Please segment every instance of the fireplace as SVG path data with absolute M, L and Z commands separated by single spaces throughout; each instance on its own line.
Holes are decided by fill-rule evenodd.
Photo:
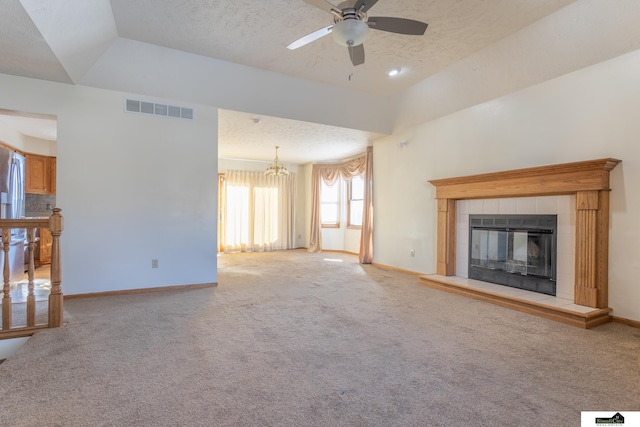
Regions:
M 469 278 L 556 296 L 556 255 L 557 215 L 469 215 L 469 243 L 468 274 Z
M 596 326 L 609 321 L 608 294 L 608 253 L 610 172 L 621 161 L 611 158 L 601 159 L 442 179 L 428 181 L 436 187 L 437 211 L 437 235 L 436 274 L 421 276 L 420 281 L 429 286 L 545 317 L 585 328 Z M 484 289 L 472 289 L 457 277 L 448 278 L 456 275 L 456 252 L 458 244 L 456 237 L 456 201 L 507 198 L 521 198 L 568 195 L 575 196 L 575 214 L 573 263 L 574 267 L 573 292 L 573 305 L 583 306 L 574 310 L 512 296 Z M 566 226 L 561 220 L 559 242 L 565 242 L 563 236 Z M 561 288 L 564 272 L 559 273 Z M 593 309 L 585 313 L 584 307 Z M 567 263 L 559 264 L 565 269 Z M 512 212 L 498 212 L 505 215 Z M 462 250 L 468 253 L 466 245 Z M 559 254 L 566 252 L 566 246 Z M 514 212 L 524 214 L 529 212 Z

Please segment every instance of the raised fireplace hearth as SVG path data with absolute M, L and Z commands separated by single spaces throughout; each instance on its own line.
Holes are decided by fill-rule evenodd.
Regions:
M 468 278 L 475 279 L 554 296 L 556 295 L 556 251 L 557 215 L 469 215 L 469 241 Z

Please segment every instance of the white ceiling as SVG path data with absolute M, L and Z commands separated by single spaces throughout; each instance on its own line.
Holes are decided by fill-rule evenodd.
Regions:
M 67 0 L 63 2 L 45 2 L 38 0 L 3 0 L 0 21 L 0 73 L 17 75 L 66 83 L 81 83 L 83 75 L 117 37 L 126 38 L 374 94 L 389 95 L 397 93 L 575 1 L 573 0 L 379 0 L 369 11 L 368 16 L 387 16 L 407 18 L 427 22 L 429 26 L 424 36 L 407 36 L 372 30 L 365 42 L 366 63 L 355 68 L 351 65 L 346 48 L 338 45 L 328 36 L 291 52 L 285 46 L 302 36 L 332 23 L 331 15 L 301 0 L 110 0 Z M 250 114 L 220 111 L 219 153 L 221 157 L 273 159 L 273 144 L 282 146 L 281 159 L 293 163 L 341 158 L 363 150 L 366 142 L 381 136 L 347 129 L 268 118 L 261 127 L 245 126 Z M 391 67 L 400 67 L 402 71 L 396 78 L 389 78 L 386 73 Z
M 218 134 L 219 140 L 224 142 L 218 146 L 218 156 L 226 159 L 273 160 L 275 153 L 274 146 L 279 146 L 278 156 L 284 163 L 303 164 L 315 161 L 324 161 L 345 159 L 364 152 L 368 143 L 384 135 L 375 133 L 267 116 L 226 110 L 218 110 L 219 128 Z
M 380 0 L 369 11 L 368 16 L 387 16 L 407 18 L 427 22 L 429 26 L 424 36 L 407 36 L 372 30 L 365 44 L 366 63 L 357 67 L 352 67 L 346 47 L 338 46 L 329 35 L 292 52 L 284 47 L 304 35 L 333 23 L 333 16 L 300 0 L 271 0 L 258 2 L 254 0 L 213 1 L 209 0 L 110 0 L 118 34 L 123 37 L 237 63 L 377 94 L 389 95 L 398 92 L 475 52 L 513 33 L 568 4 L 574 0 L 540 0 L 530 1 L 498 0 Z M 393 67 L 401 67 L 403 72 L 394 79 L 388 78 L 387 71 Z M 348 77 L 352 72 L 353 76 L 350 82 Z
M 0 122 L 20 133 L 27 136 L 49 141 L 57 141 L 57 121 L 56 117 L 52 115 L 40 114 L 24 113 L 0 109 Z

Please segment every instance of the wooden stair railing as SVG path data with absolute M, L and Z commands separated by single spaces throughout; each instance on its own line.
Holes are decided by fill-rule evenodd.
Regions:
M 0 228 L 2 232 L 2 256 L 4 260 L 4 265 L 2 274 L 3 280 L 2 307 L 2 328 L 0 332 L 0 339 L 14 338 L 18 337 L 29 336 L 39 329 L 59 327 L 63 326 L 63 294 L 61 288 L 61 275 L 60 238 L 63 228 L 63 219 L 60 208 L 54 208 L 52 214 L 49 218 L 27 219 L 0 219 Z M 11 232 L 12 228 L 27 229 L 26 238 L 28 265 L 28 279 L 26 305 L 26 327 L 13 327 L 11 291 L 9 253 L 11 241 Z M 36 228 L 44 228 L 49 230 L 52 236 L 52 244 L 50 274 L 51 286 L 48 302 L 48 323 L 36 324 L 36 301 L 34 287 L 35 264 L 34 260 L 35 232 Z

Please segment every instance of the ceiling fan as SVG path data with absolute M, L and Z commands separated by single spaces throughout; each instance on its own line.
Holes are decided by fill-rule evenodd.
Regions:
M 302 37 L 287 46 L 288 49 L 293 50 L 308 44 L 330 33 L 338 44 L 348 47 L 350 58 L 354 66 L 364 64 L 365 56 L 363 43 L 367 37 L 369 28 L 395 33 L 409 35 L 423 35 L 428 27 L 427 23 L 409 19 L 390 17 L 367 17 L 368 10 L 376 4 L 379 0 L 347 0 L 335 6 L 327 0 L 302 0 L 307 3 L 333 15 L 334 23 Z

